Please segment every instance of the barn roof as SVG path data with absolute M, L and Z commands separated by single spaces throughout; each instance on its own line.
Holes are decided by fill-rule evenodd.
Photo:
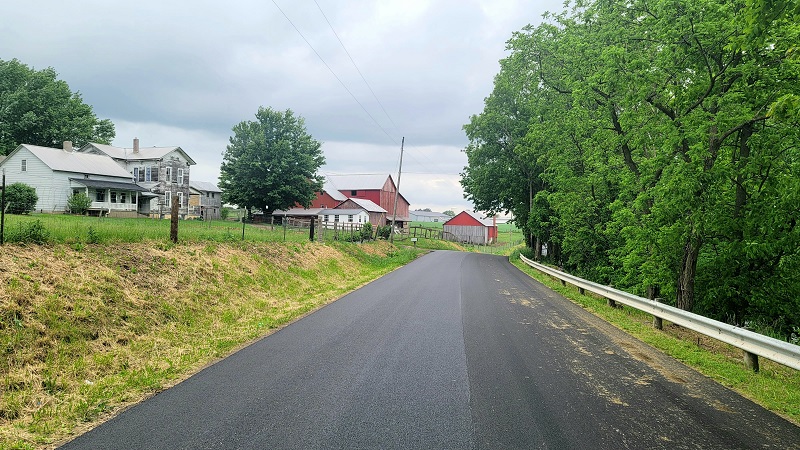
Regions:
M 24 147 L 51 169 L 55 171 L 69 172 L 117 177 L 131 179 L 132 175 L 124 169 L 112 159 L 107 156 L 68 151 L 61 149 L 37 146 L 28 144 L 22 144 L 17 149 Z
M 323 191 L 329 195 L 333 199 L 337 201 L 343 201 L 347 200 L 347 196 L 341 193 L 339 189 L 331 181 L 327 176 L 323 184 Z
M 339 190 L 382 190 L 388 178 L 391 178 L 391 175 L 385 174 L 356 174 L 354 175 L 328 175 L 328 179 L 332 186 Z

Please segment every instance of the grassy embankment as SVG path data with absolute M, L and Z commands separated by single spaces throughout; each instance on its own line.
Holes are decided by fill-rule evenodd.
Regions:
M 663 331 L 652 328 L 652 316 L 632 308 L 620 305 L 616 308 L 607 307 L 606 300 L 593 295 L 580 295 L 575 287 L 568 285 L 563 287 L 560 282 L 525 265 L 515 253 L 511 258 L 511 262 L 538 281 L 606 321 L 682 362 L 761 405 L 800 425 L 800 372 L 760 357 L 760 373 L 755 373 L 745 367 L 741 350 L 700 334 L 664 321 Z
M 246 226 L 246 240 L 241 242 L 241 224 L 181 222 L 181 240 L 176 246 L 166 241 L 168 221 L 69 218 L 57 228 L 41 217 L 52 243 L 44 245 L 6 245 L 0 248 L 0 420 L 0 448 L 44 448 L 130 404 L 174 384 L 210 362 L 369 281 L 414 259 L 418 253 L 411 249 L 400 249 L 385 242 L 358 244 L 283 242 L 283 230 L 272 231 Z M 87 243 L 89 225 L 100 244 Z M 287 234 L 287 240 L 308 239 L 304 233 Z M 213 238 L 201 235 L 217 228 Z M 152 232 L 160 238 L 148 238 Z

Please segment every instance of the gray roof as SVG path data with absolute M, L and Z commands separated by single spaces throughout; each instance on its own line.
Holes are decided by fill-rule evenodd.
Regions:
M 24 144 L 17 148 L 24 147 L 45 164 L 54 171 L 59 171 L 109 176 L 131 179 L 132 175 L 125 170 L 111 158 L 107 156 L 67 151 L 59 149 Z
M 360 207 L 368 212 L 372 212 L 387 213 L 385 209 L 370 200 L 357 198 L 349 198 L 348 200 L 352 201 Z
M 451 217 L 443 213 L 426 211 L 415 210 L 417 211 L 412 211 L 409 213 L 416 216 L 425 217 L 435 217 L 439 218 L 446 217 Z
M 70 181 L 81 184 L 87 187 L 96 188 L 103 188 L 116 189 L 140 192 L 148 192 L 148 189 L 142 187 L 134 183 L 129 183 L 108 181 L 91 179 L 69 178 Z
M 273 211 L 272 215 L 277 216 L 292 216 L 303 217 L 318 216 L 322 210 L 322 208 L 311 208 L 307 209 L 303 208 L 292 208 L 288 210 L 277 210 Z
M 323 191 L 327 193 L 330 197 L 337 201 L 343 201 L 347 200 L 347 196 L 341 193 L 337 187 L 332 184 L 330 180 L 326 178 L 323 185 Z
M 94 147 L 98 150 L 115 159 L 119 159 L 129 161 L 134 160 L 155 160 L 160 159 L 174 151 L 180 151 L 186 158 L 189 165 L 193 165 L 197 163 L 179 146 L 157 147 L 140 147 L 138 153 L 134 153 L 133 148 L 122 148 L 109 145 L 93 143 L 89 143 L 80 149 L 82 153 L 90 146 Z
M 202 181 L 192 181 L 190 180 L 189 184 L 190 188 L 194 189 L 198 191 L 207 192 L 222 192 L 214 183 Z
M 356 215 L 366 211 L 362 209 L 337 209 L 325 209 L 320 212 L 321 215 Z
M 386 174 L 368 174 L 364 175 L 327 175 L 328 180 L 333 187 L 339 190 L 379 190 L 383 188 L 386 180 L 392 176 Z

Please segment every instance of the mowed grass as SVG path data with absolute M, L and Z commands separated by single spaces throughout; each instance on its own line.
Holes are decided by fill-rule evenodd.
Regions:
M 0 249 L 0 443 L 0 448 L 47 448 L 123 408 L 176 383 L 212 361 L 261 336 L 414 259 L 419 252 L 379 242 L 352 244 L 234 242 L 185 242 L 174 245 L 153 245 L 142 242 L 76 246 L 65 243 L 41 246 L 6 245 Z
M 609 307 L 605 299 L 592 295 L 580 295 L 574 286 L 562 286 L 561 282 L 539 272 L 523 263 L 515 253 L 510 260 L 525 273 L 606 321 L 682 362 L 770 410 L 776 412 L 800 426 L 800 372 L 760 357 L 760 370 L 757 374 L 744 366 L 742 351 L 732 346 L 664 321 L 663 331 L 652 327 L 652 316 L 630 307 L 619 305 L 615 308 Z
M 168 241 L 170 237 L 170 219 L 93 217 L 58 214 L 43 214 L 15 215 L 7 214 L 6 219 L 6 242 L 19 242 L 25 240 L 20 238 L 38 221 L 45 235 L 44 241 L 50 243 L 63 243 L 79 245 L 85 243 L 129 243 L 147 241 Z M 246 241 L 257 242 L 308 241 L 308 230 L 300 231 L 289 229 L 284 233 L 283 227 L 266 224 L 255 224 L 218 220 L 212 221 L 180 220 L 178 224 L 178 240 L 184 242 L 229 242 Z

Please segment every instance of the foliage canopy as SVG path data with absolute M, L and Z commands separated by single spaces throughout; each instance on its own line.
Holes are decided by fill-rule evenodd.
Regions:
M 90 142 L 110 144 L 115 135 L 114 125 L 109 119 L 97 119 L 91 106 L 84 103 L 79 92 L 73 93 L 66 82 L 57 79 L 57 74 L 52 67 L 38 71 L 29 67 L 14 58 L 9 61 L 0 60 L 0 154 L 8 154 L 21 144 L 28 144 L 60 148 L 63 141 L 72 141 L 77 148 Z
M 800 66 L 795 56 L 800 28 L 796 25 L 797 2 L 635 0 L 624 2 L 597 0 L 574 2 L 569 10 L 548 17 L 546 22 L 514 33 L 484 110 L 466 124 L 468 165 L 462 175 L 462 187 L 478 209 L 490 212 L 512 211 L 531 248 L 547 242 L 547 257 L 563 267 L 591 279 L 671 302 L 675 305 L 739 325 L 766 324 L 785 335 L 800 324 L 800 158 L 800 114 L 796 114 L 800 90 Z
M 322 186 L 323 179 L 316 171 L 325 163 L 320 144 L 306 130 L 303 117 L 295 116 L 290 109 L 282 112 L 260 106 L 255 121 L 243 121 L 233 127 L 233 135 L 223 155 L 219 185 L 223 192 L 223 201 L 248 208 L 259 208 L 266 212 L 290 208 L 297 204 L 309 206 Z

